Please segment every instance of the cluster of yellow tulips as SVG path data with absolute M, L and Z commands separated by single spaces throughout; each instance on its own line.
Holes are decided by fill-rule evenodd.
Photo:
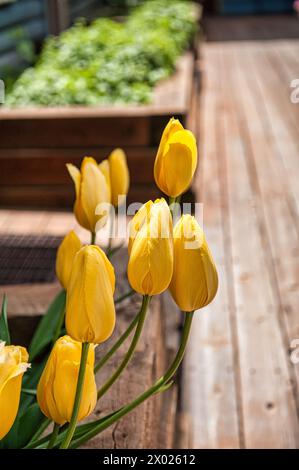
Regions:
M 180 217 L 173 229 L 172 205 L 190 187 L 197 164 L 197 147 L 194 135 L 183 127 L 179 121 L 172 118 L 164 130 L 155 161 L 154 175 L 157 186 L 169 197 L 169 204 L 163 198 L 145 203 L 130 221 L 128 246 L 129 258 L 127 273 L 132 292 L 140 293 L 143 297 L 141 308 L 128 328 L 100 361 L 95 364 L 95 346 L 105 341 L 112 335 L 116 322 L 114 293 L 115 289 L 115 272 L 108 253 L 95 244 L 96 232 L 107 223 L 109 216 L 109 203 L 116 207 L 123 202 L 129 187 L 129 174 L 124 152 L 118 148 L 105 160 L 99 164 L 91 157 L 84 157 L 80 170 L 71 164 L 66 165 L 74 182 L 76 195 L 74 213 L 79 224 L 91 232 L 91 244 L 83 246 L 77 235 L 72 231 L 64 238 L 57 252 L 56 273 L 66 295 L 61 312 L 57 321 L 58 333 L 52 335 L 52 350 L 48 344 L 42 372 L 39 376 L 36 394 L 38 404 L 46 420 L 40 427 L 40 432 L 27 441 L 27 448 L 77 447 L 115 422 L 155 393 L 164 391 L 171 385 L 173 377 L 183 358 L 194 312 L 210 303 L 216 294 L 218 285 L 217 272 L 203 232 L 194 217 L 187 214 Z M 168 287 L 174 300 L 185 315 L 183 331 L 178 352 L 166 373 L 147 390 L 131 402 L 105 417 L 79 427 L 77 423 L 92 413 L 98 400 L 118 378 L 132 357 L 142 330 L 151 296 L 162 294 Z M 0 348 L 0 440 L 8 433 L 13 424 L 18 412 L 23 375 L 29 366 L 27 352 L 23 347 L 6 345 L 2 342 Z M 130 347 L 112 376 L 97 390 L 95 375 L 134 330 Z M 47 435 L 42 435 L 52 420 L 54 429 Z M 60 336 L 64 323 L 67 335 Z

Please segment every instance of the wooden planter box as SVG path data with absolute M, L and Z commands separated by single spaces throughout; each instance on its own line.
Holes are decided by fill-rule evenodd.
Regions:
M 149 387 L 164 373 L 173 358 L 178 346 L 179 336 L 179 328 L 182 316 L 167 293 L 162 296 L 157 296 L 151 301 L 146 321 L 149 327 L 145 326 L 136 351 L 126 370 L 105 396 L 100 399 L 93 414 L 89 419 L 96 419 L 109 413 L 130 401 Z M 167 392 L 152 397 L 121 420 L 87 443 L 84 447 L 89 448 L 121 449 L 150 448 L 175 448 L 178 442 L 177 423 L 178 397 L 177 383 Z M 6 293 L 8 300 L 8 318 L 13 344 L 28 345 L 33 332 L 42 315 L 61 288 L 57 281 L 52 283 L 0 286 L 0 299 Z M 111 344 L 124 332 L 140 307 L 141 296 L 136 295 L 117 305 L 117 318 L 115 331 L 111 339 L 97 348 L 96 357 L 100 358 Z M 117 290 L 116 297 L 128 290 L 126 277 L 127 255 L 126 250 L 120 250 L 113 260 L 117 275 Z M 97 375 L 98 387 L 110 376 L 117 367 L 130 345 L 130 338 Z
M 131 179 L 130 201 L 143 202 L 160 194 L 153 181 L 153 165 L 162 130 L 172 115 L 178 118 L 185 125 L 190 108 L 193 82 L 194 54 L 190 51 L 182 56 L 178 62 L 176 71 L 172 77 L 161 82 L 155 89 L 153 103 L 149 105 L 131 106 L 38 108 L 0 109 L 0 198 L 1 206 L 71 208 L 74 198 L 73 186 L 64 165 L 69 162 L 79 165 L 82 158 L 86 155 L 92 155 L 99 161 L 107 156 L 112 149 L 118 146 L 123 148 L 127 153 Z

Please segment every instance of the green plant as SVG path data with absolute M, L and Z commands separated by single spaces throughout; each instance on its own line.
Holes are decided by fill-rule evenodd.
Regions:
M 58 37 L 48 37 L 35 67 L 26 69 L 15 84 L 7 99 L 7 104 L 12 106 L 41 105 L 45 106 L 79 104 L 90 105 L 116 103 L 145 103 L 150 101 L 153 87 L 157 81 L 170 75 L 174 69 L 176 59 L 189 44 L 196 27 L 193 4 L 184 0 L 151 0 L 133 9 L 126 22 L 122 23 L 105 18 L 96 19 L 89 27 L 81 20 Z

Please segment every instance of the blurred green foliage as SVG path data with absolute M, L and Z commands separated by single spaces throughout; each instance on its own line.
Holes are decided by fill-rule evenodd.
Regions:
M 146 103 L 150 101 L 153 87 L 157 81 L 170 75 L 173 71 L 177 57 L 188 47 L 196 27 L 193 4 L 186 0 L 148 0 L 147 2 L 135 8 L 124 23 L 101 17 L 88 26 L 81 20 L 58 37 L 51 37 L 47 39 L 35 67 L 26 69 L 16 82 L 7 97 L 6 104 L 12 106 L 41 105 L 48 106 L 77 104 L 86 105 L 117 103 Z

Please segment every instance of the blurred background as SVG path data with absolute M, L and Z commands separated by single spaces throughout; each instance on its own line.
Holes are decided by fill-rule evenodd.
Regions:
M 197 136 L 199 152 L 199 163 L 194 182 L 183 200 L 203 203 L 204 228 L 219 271 L 219 291 L 214 303 L 196 314 L 189 350 L 176 389 L 164 398 L 163 407 L 143 410 L 141 420 L 124 421 L 113 444 L 107 436 L 93 445 L 112 447 L 249 448 L 299 448 L 299 361 L 297 348 L 299 343 L 299 252 L 298 248 L 299 230 L 299 2 L 290 0 L 206 0 L 201 2 L 182 0 L 59 0 L 0 0 L 0 76 L 4 98 L 0 113 L 0 294 L 8 293 L 10 318 L 16 340 L 28 341 L 34 324 L 59 288 L 55 278 L 55 255 L 57 247 L 65 233 L 74 228 L 83 241 L 88 242 L 89 234 L 77 224 L 72 213 L 74 190 L 64 164 L 71 162 L 79 166 L 84 155 L 93 155 L 99 162 L 117 146 L 125 149 L 131 176 L 128 202 L 142 202 L 161 195 L 153 182 L 153 164 L 163 128 L 174 115 Z M 138 357 L 129 368 L 129 379 L 133 376 L 149 348 L 155 357 L 163 357 L 176 348 L 181 318 L 170 298 L 164 295 L 160 315 Z M 163 434 L 146 433 L 156 424 L 147 420 L 155 413 L 165 425 Z M 134 436 L 130 432 L 137 422 L 144 424 Z M 110 403 L 119 399 L 120 389 L 116 389 Z M 125 255 L 121 255 L 118 262 L 123 272 Z M 161 330 L 167 339 L 160 341 Z M 166 316 L 166 325 L 158 323 Z

